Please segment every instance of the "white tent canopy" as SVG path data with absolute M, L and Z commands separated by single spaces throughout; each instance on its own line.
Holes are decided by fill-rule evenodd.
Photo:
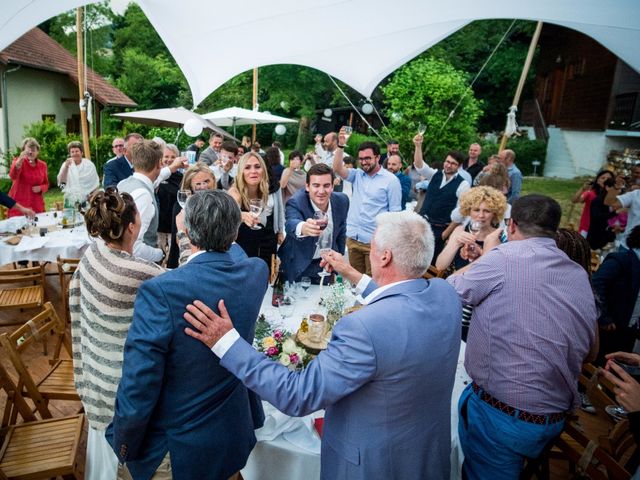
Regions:
M 245 0 L 233 2 L 210 2 L 203 0 L 137 0 L 181 68 L 189 84 L 196 105 L 229 79 L 240 73 L 255 67 L 274 64 L 301 64 L 321 70 L 345 82 L 365 96 L 369 96 L 383 78 L 418 54 L 472 21 L 480 19 L 512 18 L 545 21 L 578 30 L 594 38 L 636 70 L 640 72 L 640 0 L 618 0 L 611 2 L 596 0 L 537 0 L 533 2 L 515 2 L 511 0 L 456 0 L 449 2 L 430 0 L 399 0 L 391 4 L 385 0 Z M 35 25 L 64 11 L 89 2 L 81 0 L 13 0 L 0 11 L 0 49 L 4 48 Z M 224 18 L 224 22 L 193 22 L 207 17 Z M 213 43 L 216 59 L 207 59 L 202 52 L 210 52 Z M 291 34 L 301 28 L 308 34 L 296 39 Z

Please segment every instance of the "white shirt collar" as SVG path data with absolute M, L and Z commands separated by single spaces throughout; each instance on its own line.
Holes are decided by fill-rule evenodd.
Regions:
M 188 263 L 195 258 L 200 255 L 206 252 L 205 250 L 198 250 L 190 255 L 187 259 L 185 263 L 185 264 Z
M 133 177 L 134 177 L 140 180 L 147 185 L 153 190 L 154 188 L 154 183 L 147 176 L 143 174 L 138 172 L 134 172 Z
M 370 303 L 384 292 L 390 288 L 397 285 L 411 281 L 411 279 L 406 280 L 397 281 L 378 288 L 369 294 L 364 300 L 365 305 Z

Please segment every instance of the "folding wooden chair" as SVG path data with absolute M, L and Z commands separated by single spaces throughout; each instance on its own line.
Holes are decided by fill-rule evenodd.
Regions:
M 11 286 L 0 290 L 0 309 L 28 308 L 41 307 L 46 299 L 44 265 L 28 268 L 5 270 L 0 270 L 0 285 L 11 284 Z M 14 286 L 17 284 L 22 286 Z
M 0 389 L 6 393 L 6 406 L 0 429 L 0 479 L 24 479 L 47 478 L 61 476 L 65 478 L 79 478 L 77 455 L 85 416 L 81 414 L 67 417 L 45 420 L 37 420 L 18 388 L 2 365 L 0 365 Z M 17 424 L 18 413 L 25 423 Z M 17 413 L 7 415 L 7 411 Z
M 57 259 L 57 265 L 59 278 L 64 310 L 67 322 L 70 322 L 69 301 L 69 284 L 71 277 L 76 270 L 80 261 L 79 259 L 65 258 L 58 256 Z
M 601 262 L 600 256 L 597 251 L 592 250 L 591 252 L 590 269 L 592 274 L 596 272 L 600 266 Z
M 69 339 L 65 333 L 65 326 L 58 316 L 50 302 L 46 302 L 43 311 L 12 333 L 0 335 L 0 342 L 7 352 L 12 363 L 19 376 L 18 385 L 23 395 L 31 398 L 42 418 L 51 418 L 52 416 L 48 408 L 48 402 L 53 399 L 64 400 L 80 400 L 74 384 L 73 373 L 72 351 Z M 21 355 L 30 344 L 46 335 L 53 330 L 57 339 L 52 357 L 50 361 L 51 367 L 42 380 L 36 382 L 31 375 L 28 368 L 22 360 Z M 60 353 L 63 345 L 69 356 L 69 359 L 60 359 Z

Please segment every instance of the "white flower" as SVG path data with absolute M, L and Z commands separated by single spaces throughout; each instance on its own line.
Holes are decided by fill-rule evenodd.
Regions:
M 281 353 L 281 354 L 278 359 L 280 363 L 287 367 L 289 366 L 291 362 L 290 361 L 289 354 L 287 353 Z
M 289 354 L 292 353 L 297 352 L 297 346 L 295 342 L 292 338 L 288 338 L 288 339 L 284 341 L 282 345 L 282 349 L 283 353 Z

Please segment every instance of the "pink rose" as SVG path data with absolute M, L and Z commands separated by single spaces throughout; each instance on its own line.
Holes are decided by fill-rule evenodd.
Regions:
M 279 351 L 277 347 L 269 347 L 266 352 L 268 356 L 277 356 L 279 353 Z
M 283 336 L 283 333 L 279 330 L 275 330 L 273 333 L 273 338 L 278 341 L 282 340 Z
M 289 356 L 291 364 L 298 364 L 300 361 L 300 359 L 297 353 L 293 353 Z

